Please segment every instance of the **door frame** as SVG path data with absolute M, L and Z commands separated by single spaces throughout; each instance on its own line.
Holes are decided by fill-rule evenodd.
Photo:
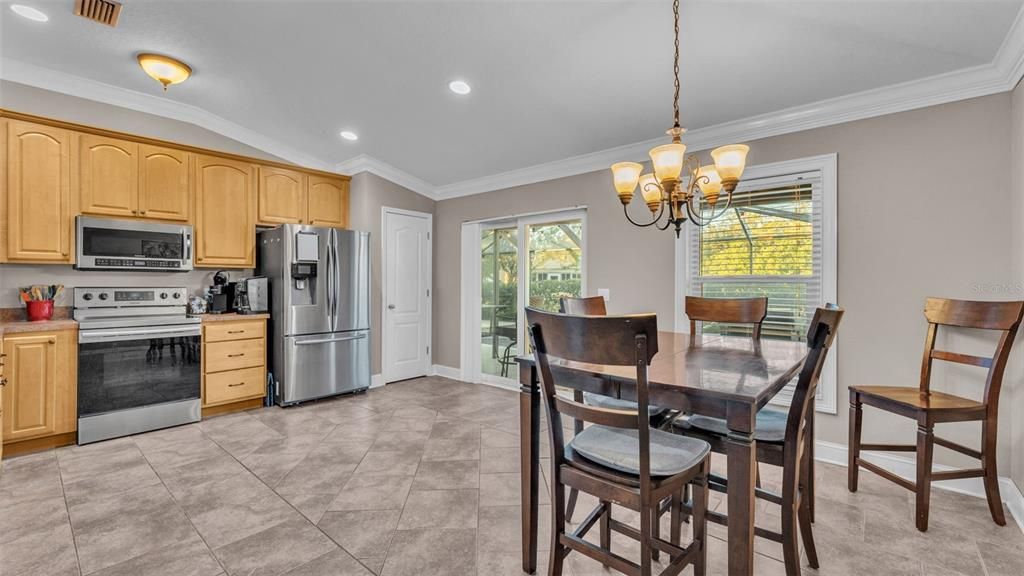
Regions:
M 588 262 L 587 239 L 589 232 L 587 205 L 579 205 L 556 209 L 463 222 L 461 229 L 460 284 L 461 290 L 460 315 L 460 376 L 464 381 L 491 385 L 515 390 L 519 389 L 518 374 L 505 378 L 484 373 L 482 367 L 479 335 L 481 330 L 480 309 L 482 302 L 481 291 L 480 234 L 484 229 L 516 226 L 520 244 L 518 269 L 521 276 L 528 274 L 527 263 L 529 248 L 523 249 L 522 243 L 527 242 L 526 226 L 568 219 L 579 218 L 582 223 L 581 249 L 583 253 L 581 263 L 581 294 L 586 294 Z M 526 299 L 527 286 L 520 276 L 518 283 L 517 322 L 520 342 L 525 342 L 525 325 L 522 312 Z
M 428 364 L 424 375 L 429 375 L 433 372 L 432 313 L 434 294 L 432 279 L 433 273 L 433 213 L 428 213 L 385 206 L 381 207 L 381 238 L 380 242 L 381 254 L 381 281 L 379 294 L 380 310 L 379 315 L 381 346 L 381 380 L 384 385 L 390 382 L 387 332 L 386 315 L 386 300 L 387 288 L 391 280 L 388 276 L 387 256 L 388 252 L 387 216 L 390 214 L 422 218 L 427 221 L 428 232 L 427 236 L 426 273 L 426 281 L 428 289 L 426 317 L 428 350 L 427 359 Z

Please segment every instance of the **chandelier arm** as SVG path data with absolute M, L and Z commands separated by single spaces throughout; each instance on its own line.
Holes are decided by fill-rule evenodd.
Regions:
M 664 203 L 662 203 L 656 216 L 652 221 L 644 224 L 636 221 L 632 219 L 628 212 L 628 205 L 623 205 L 624 214 L 628 221 L 632 224 L 639 227 L 649 227 L 658 223 L 662 216 L 664 212 Z
M 691 216 L 695 224 L 699 226 L 704 226 L 720 217 L 731 208 L 732 200 L 733 196 L 732 193 L 728 193 L 724 207 L 716 211 L 713 207 L 711 216 L 707 217 L 701 217 L 697 218 Z M 688 212 L 692 211 L 689 203 L 687 207 Z

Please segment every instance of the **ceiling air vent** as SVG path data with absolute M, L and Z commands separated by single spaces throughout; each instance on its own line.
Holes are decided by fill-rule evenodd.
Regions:
M 121 3 L 110 0 L 75 0 L 75 14 L 99 23 L 114 27 L 117 25 L 118 20 L 122 7 Z

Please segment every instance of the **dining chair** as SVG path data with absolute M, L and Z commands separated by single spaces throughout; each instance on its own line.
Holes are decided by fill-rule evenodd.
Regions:
M 752 324 L 752 336 L 756 341 L 761 338 L 762 325 L 767 313 L 768 297 L 736 298 L 713 298 L 690 296 L 685 297 L 685 312 L 690 321 L 690 334 L 697 334 L 696 325 L 697 321 L 704 322 L 747 324 Z
M 605 316 L 607 313 L 605 300 L 603 296 L 593 297 L 560 297 L 560 312 L 564 314 L 591 316 Z M 615 397 L 588 392 L 583 392 L 577 389 L 573 391 L 575 401 L 599 407 L 622 410 L 638 410 L 636 402 Z M 658 427 L 664 421 L 659 417 L 666 413 L 666 409 L 656 406 L 649 406 L 649 412 L 654 426 Z M 571 522 L 574 512 L 578 497 L 578 491 L 574 489 L 569 493 L 566 517 Z M 584 422 L 577 419 L 574 423 L 574 433 L 579 434 L 584 429 Z
M 573 316 L 526 308 L 526 316 L 542 387 L 542 400 L 547 415 L 551 455 L 552 535 L 549 576 L 561 576 L 565 557 L 574 550 L 624 574 L 650 576 L 656 551 L 669 555 L 669 565 L 658 574 L 674 575 L 692 564 L 695 576 L 705 575 L 707 546 L 706 537 L 707 476 L 710 464 L 710 447 L 706 442 L 651 428 L 648 416 L 648 366 L 657 352 L 657 320 L 654 314 L 619 316 Z M 556 391 L 558 380 L 553 366 L 565 361 L 636 367 L 637 410 L 620 410 L 593 406 L 559 396 Z M 600 502 L 573 532 L 566 532 L 564 490 L 566 486 L 594 495 Z M 693 538 L 687 546 L 681 547 L 682 490 L 685 485 L 693 485 Z M 613 530 L 640 542 L 639 564 L 611 551 L 611 534 Z M 669 541 L 663 540 L 657 532 L 660 502 L 670 499 L 673 522 Z M 612 502 L 640 513 L 640 529 L 612 518 Z M 561 419 L 563 414 L 592 424 L 565 443 Z M 600 532 L 598 545 L 583 539 L 598 522 Z
M 831 303 L 816 310 L 807 334 L 808 352 L 800 371 L 788 411 L 782 413 L 781 420 L 772 410 L 772 416 L 767 419 L 762 417 L 763 409 L 757 414 L 754 436 L 757 443 L 757 461 L 782 467 L 783 476 L 781 493 L 775 493 L 761 488 L 755 488 L 755 496 L 781 506 L 782 510 L 781 533 L 757 527 L 754 535 L 781 543 L 787 576 L 797 576 L 801 573 L 798 534 L 802 539 L 809 565 L 816 570 L 819 566 L 813 535 L 810 505 L 812 496 L 808 488 L 808 478 L 813 472 L 810 447 L 813 442 L 811 425 L 820 374 L 844 313 L 843 309 Z M 679 432 L 707 441 L 715 452 L 725 454 L 729 427 L 724 419 L 700 416 L 691 418 Z M 727 493 L 728 479 L 711 473 L 709 477 L 710 490 Z M 706 513 L 708 521 L 727 525 L 728 515 L 710 511 Z M 664 508 L 658 512 L 663 513 L 668 510 Z
M 935 481 L 980 477 L 984 479 L 984 486 L 991 515 L 996 524 L 1004 526 L 1006 522 L 999 491 L 996 454 L 999 393 L 1009 353 L 1024 313 L 1024 301 L 987 302 L 929 298 L 925 302 L 924 312 L 928 325 L 920 379 L 918 388 L 891 386 L 850 386 L 848 489 L 857 492 L 859 468 L 864 468 L 916 493 L 916 526 L 919 531 L 928 531 L 930 484 Z M 916 445 L 870 444 L 861 442 L 863 404 L 915 420 L 917 424 Z M 932 364 L 936 360 L 986 368 L 987 374 L 981 402 L 931 389 Z M 939 326 L 998 331 L 999 339 L 993 357 L 986 357 L 940 350 L 935 347 Z M 895 475 L 860 457 L 861 450 L 916 452 L 916 482 Z M 981 450 L 976 450 L 934 435 L 936 423 L 982 421 Z M 936 472 L 932 471 L 933 450 L 934 444 L 980 460 L 981 468 Z

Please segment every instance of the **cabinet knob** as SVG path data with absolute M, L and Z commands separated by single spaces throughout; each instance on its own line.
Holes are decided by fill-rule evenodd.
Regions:
M 134 209 L 131 211 L 133 215 L 134 215 L 138 214 L 138 210 L 134 210 Z
M 47 342 L 52 344 L 56 343 L 56 339 L 54 338 L 49 338 Z
M 7 379 L 4 377 L 0 377 L 0 387 L 6 386 L 7 382 Z
M 140 214 L 144 215 L 148 212 L 146 210 L 142 210 L 141 209 Z

